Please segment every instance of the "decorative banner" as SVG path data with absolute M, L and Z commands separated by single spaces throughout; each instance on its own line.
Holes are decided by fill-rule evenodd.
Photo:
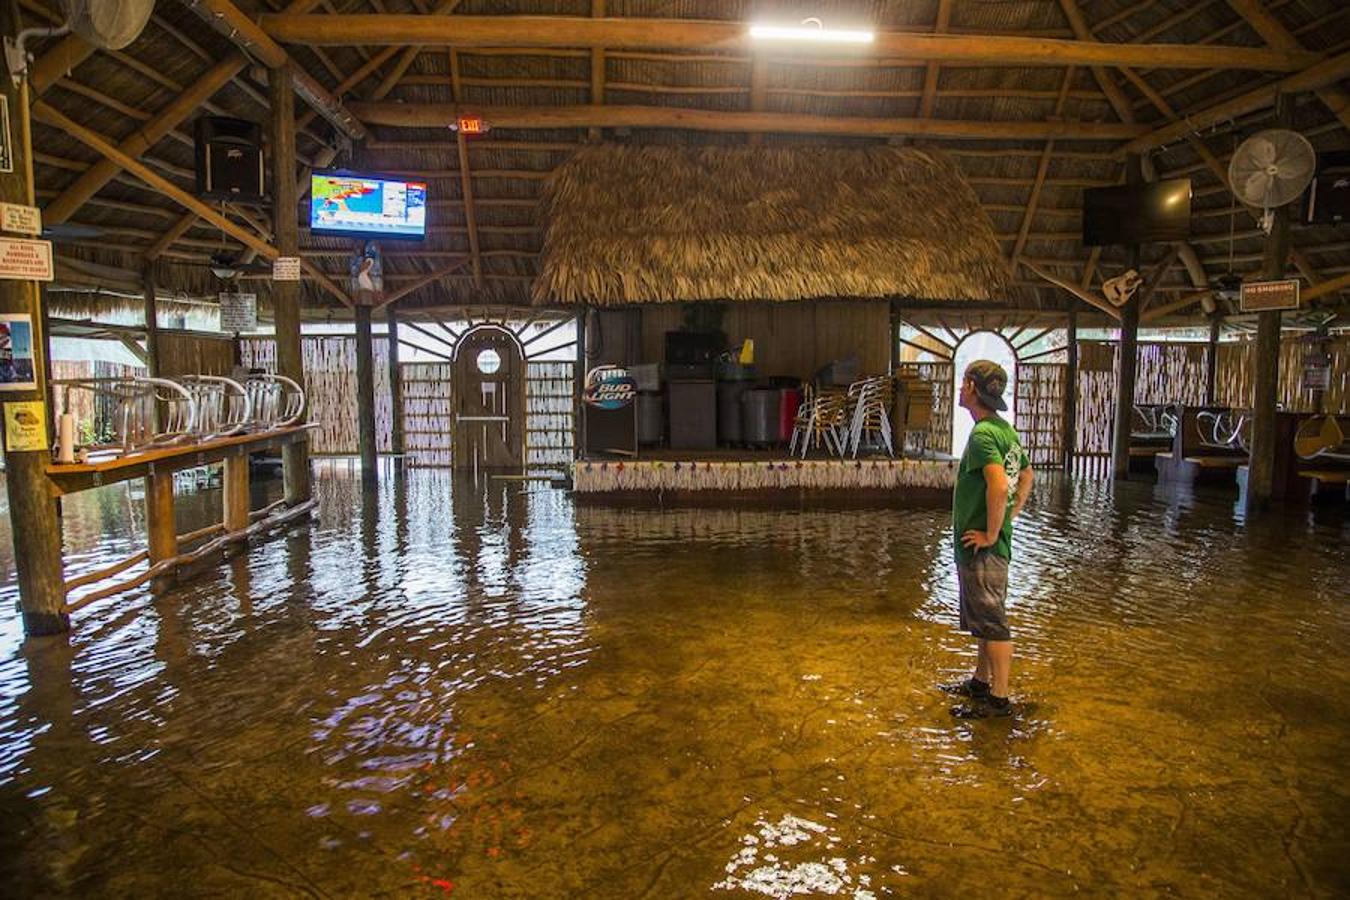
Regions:
M 234 333 L 257 330 L 257 319 L 256 294 L 232 293 L 223 292 L 218 295 L 220 303 L 220 331 Z
M 45 451 L 49 449 L 46 427 L 46 412 L 45 405 L 42 401 L 4 402 L 5 436 L 5 445 L 7 452 L 37 451 Z
M 1240 307 L 1242 312 L 1253 312 L 1292 309 L 1300 308 L 1300 283 L 1296 278 L 1276 281 L 1242 283 L 1240 290 Z
M 35 370 L 35 353 L 31 317 L 26 314 L 0 314 L 0 390 L 16 391 L 36 389 Z
M 0 231 L 22 233 L 36 236 L 41 233 L 41 216 L 40 211 L 37 207 L 0 202 Z
M 955 484 L 956 460 L 877 459 L 873 460 L 814 460 L 780 459 L 772 461 L 705 462 L 701 461 L 584 461 L 573 464 L 573 489 L 579 493 L 638 491 L 654 492 L 681 491 L 842 490 L 888 491 L 905 488 L 950 491 Z
M 49 241 L 14 238 L 0 238 L 0 279 L 53 281 L 52 245 Z
M 301 257 L 277 257 L 273 262 L 272 280 L 278 282 L 299 282 L 301 278 Z
M 634 401 L 637 390 L 636 382 L 623 367 L 612 365 L 602 365 L 591 369 L 586 378 L 583 399 L 586 404 L 601 409 L 612 410 L 626 407 Z
M 349 267 L 350 277 L 350 292 L 354 302 L 360 305 L 378 306 L 382 300 L 384 293 L 382 258 L 378 245 L 373 241 L 367 241 L 362 253 L 354 255 L 351 259 Z
M 0 172 L 8 173 L 13 172 L 13 151 L 8 100 L 7 96 L 0 95 Z

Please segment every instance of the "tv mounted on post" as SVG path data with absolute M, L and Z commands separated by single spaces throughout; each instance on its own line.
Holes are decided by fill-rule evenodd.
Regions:
M 1084 191 L 1082 227 L 1082 241 L 1085 246 L 1130 245 L 1153 242 L 1174 242 L 1189 238 L 1192 189 L 1190 179 L 1173 179 L 1153 183 L 1091 189 Z
M 335 172 L 316 172 L 311 175 L 310 229 L 315 234 L 377 238 L 421 239 L 425 237 L 427 186 L 425 182 L 408 181 L 369 175 Z

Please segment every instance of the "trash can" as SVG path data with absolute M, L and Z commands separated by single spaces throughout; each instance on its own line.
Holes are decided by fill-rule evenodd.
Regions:
M 637 426 L 637 439 L 639 444 L 649 445 L 660 444 L 664 438 L 664 423 L 663 394 L 657 391 L 640 391 L 637 395 L 636 404 Z
M 753 388 L 744 392 L 741 405 L 742 419 L 742 441 L 747 444 L 762 446 L 769 446 L 780 442 L 780 390 L 771 388 Z
M 742 422 L 742 398 L 751 386 L 748 381 L 720 381 L 717 388 L 718 407 L 717 416 L 718 441 L 720 445 L 734 445 L 744 442 Z

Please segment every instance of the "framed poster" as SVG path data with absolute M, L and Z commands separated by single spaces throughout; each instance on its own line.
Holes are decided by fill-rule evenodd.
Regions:
M 34 337 L 31 317 L 26 314 L 0 314 L 0 390 L 7 391 L 36 390 Z

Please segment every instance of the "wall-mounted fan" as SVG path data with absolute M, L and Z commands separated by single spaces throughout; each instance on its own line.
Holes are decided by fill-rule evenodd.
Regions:
M 119 50 L 131 44 L 140 34 L 149 20 L 155 5 L 154 0 L 61 0 L 60 4 L 67 24 L 73 32 L 95 46 L 107 50 Z
M 1316 171 L 1316 154 L 1310 142 L 1299 133 L 1284 129 L 1269 129 L 1258 132 L 1238 146 L 1231 159 L 1229 169 L 1230 187 L 1236 198 L 1246 204 L 1263 209 L 1262 226 L 1268 233 L 1273 223 L 1273 210 L 1294 201 L 1307 189 Z

